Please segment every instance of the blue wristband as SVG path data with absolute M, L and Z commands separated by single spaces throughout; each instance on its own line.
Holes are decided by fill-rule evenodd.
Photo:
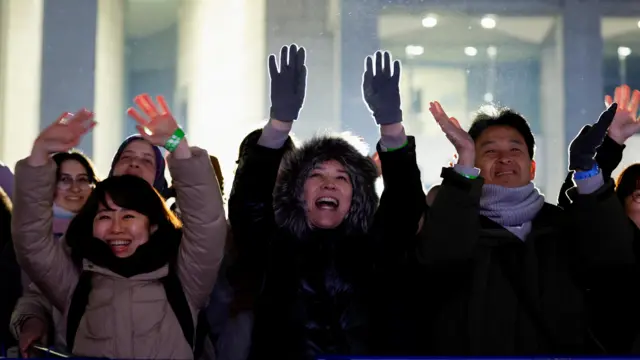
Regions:
M 573 176 L 574 180 L 582 180 L 590 178 L 597 175 L 600 171 L 600 170 L 597 164 L 595 164 L 590 170 L 586 171 L 576 171 Z

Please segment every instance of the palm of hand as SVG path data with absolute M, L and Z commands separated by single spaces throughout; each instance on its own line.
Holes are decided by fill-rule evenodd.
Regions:
M 463 129 L 457 119 L 448 116 L 439 103 L 440 102 L 432 102 L 429 109 L 432 115 L 445 134 L 445 135 L 454 146 L 457 152 L 460 153 L 466 150 L 470 150 L 475 149 L 474 141 L 468 133 L 468 132 Z
M 178 129 L 178 125 L 169 108 L 163 96 L 158 96 L 157 99 L 160 109 L 159 109 L 148 94 L 142 94 L 135 97 L 134 101 L 145 115 L 140 114 L 135 108 L 129 108 L 127 112 L 138 124 L 136 127 L 141 136 L 156 146 L 164 146 L 168 140 L 174 133 Z
M 632 95 L 629 86 L 623 85 L 615 89 L 614 98 L 612 99 L 610 95 L 605 96 L 605 104 L 608 108 L 614 102 L 618 104 L 617 110 L 609 129 L 609 136 L 618 142 L 622 143 L 632 136 L 640 130 L 640 117 L 637 117 L 638 106 L 640 102 L 640 91 L 634 90 Z
M 52 124 L 43 131 L 36 140 L 36 144 L 39 148 L 48 153 L 63 152 L 68 151 L 79 144 L 83 135 L 87 133 L 96 124 L 93 120 L 93 113 L 85 109 L 81 109 L 76 114 L 64 113 Z

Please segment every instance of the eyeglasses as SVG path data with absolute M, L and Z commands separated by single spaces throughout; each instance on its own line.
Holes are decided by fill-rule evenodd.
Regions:
M 86 190 L 91 188 L 95 185 L 88 179 L 90 178 L 82 177 L 76 179 L 66 176 L 62 176 L 57 183 L 58 189 L 63 190 L 67 190 L 71 189 L 74 185 L 78 188 L 82 190 Z

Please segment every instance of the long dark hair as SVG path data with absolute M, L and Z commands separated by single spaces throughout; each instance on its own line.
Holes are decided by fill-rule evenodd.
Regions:
M 56 163 L 57 167 L 56 172 L 56 179 L 60 179 L 61 173 L 61 166 L 65 161 L 72 160 L 79 162 L 84 168 L 87 174 L 89 179 L 92 184 L 97 184 L 99 180 L 96 174 L 92 163 L 90 159 L 86 157 L 83 153 L 75 150 L 72 150 L 68 152 L 63 152 L 57 153 L 52 156 L 52 160 Z
M 123 276 L 129 276 L 144 272 L 149 272 L 161 267 L 176 256 L 181 236 L 181 222 L 169 209 L 160 194 L 149 184 L 140 177 L 129 175 L 110 177 L 99 183 L 89 197 L 85 204 L 71 222 L 66 234 L 66 241 L 71 248 L 74 259 L 77 262 L 85 258 L 99 265 L 120 273 L 116 268 L 128 274 Z M 150 226 L 156 226 L 157 230 L 149 236 L 149 241 L 139 247 L 131 257 L 126 259 L 117 259 L 108 246 L 102 241 L 93 237 L 93 227 L 94 219 L 101 205 L 109 209 L 107 198 L 120 207 L 138 212 L 148 218 Z

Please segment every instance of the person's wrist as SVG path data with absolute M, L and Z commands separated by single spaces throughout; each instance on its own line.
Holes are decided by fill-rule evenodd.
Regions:
M 608 137 L 615 142 L 620 145 L 624 145 L 626 138 L 619 134 L 618 133 L 609 131 L 607 135 L 607 137 Z
M 41 146 L 36 142 L 33 147 L 30 155 L 28 159 L 27 158 L 27 163 L 31 166 L 37 167 L 38 166 L 42 166 L 46 164 L 49 158 L 49 152 Z
M 467 151 L 458 154 L 458 159 L 457 164 L 458 164 L 469 167 L 474 167 L 475 163 L 475 152 Z

